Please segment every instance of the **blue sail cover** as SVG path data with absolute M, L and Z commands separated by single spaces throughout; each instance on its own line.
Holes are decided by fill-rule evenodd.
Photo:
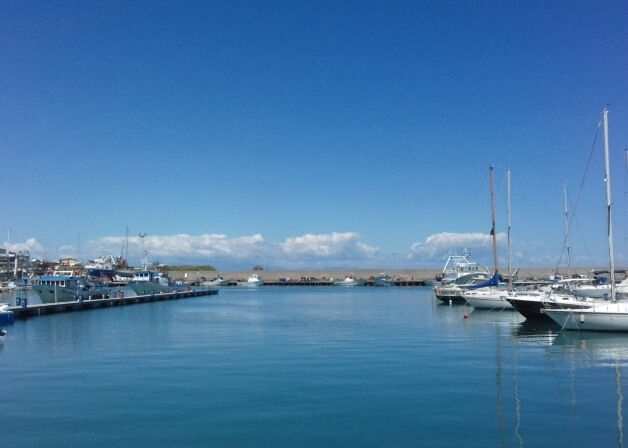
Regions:
M 474 285 L 468 287 L 468 289 L 476 289 L 480 288 L 493 286 L 497 287 L 499 283 L 499 276 L 498 271 L 495 271 L 494 275 L 488 280 L 484 282 Z

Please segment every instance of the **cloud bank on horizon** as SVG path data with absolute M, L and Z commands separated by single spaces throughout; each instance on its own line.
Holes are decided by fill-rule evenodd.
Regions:
M 123 255 L 131 265 L 141 265 L 142 247 L 149 262 L 158 262 L 173 265 L 194 264 L 211 265 L 219 269 L 249 269 L 257 265 L 267 269 L 293 269 L 346 267 L 359 268 L 428 268 L 441 267 L 447 256 L 467 249 L 472 255 L 474 260 L 492 266 L 492 235 L 485 233 L 456 233 L 444 232 L 428 236 L 424 242 L 413 243 L 404 254 L 383 254 L 381 250 L 362 241 L 360 234 L 353 232 L 333 232 L 328 234 L 307 234 L 291 237 L 280 243 L 268 241 L 260 234 L 232 237 L 222 234 L 204 234 L 195 236 L 186 234 L 137 236 L 109 236 L 89 241 L 81 247 L 67 245 L 55 249 L 47 248 L 35 239 L 31 238 L 22 243 L 16 242 L 11 243 L 5 242 L 4 247 L 11 251 L 28 251 L 32 257 L 40 259 L 55 259 L 73 257 L 86 261 L 102 254 Z M 497 233 L 497 247 L 507 247 L 507 234 Z M 524 257 L 519 249 L 513 257 L 520 258 Z M 542 263 L 555 260 L 535 260 Z

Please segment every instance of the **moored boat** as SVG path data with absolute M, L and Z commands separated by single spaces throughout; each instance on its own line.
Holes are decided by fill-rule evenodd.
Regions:
M 263 279 L 257 274 L 253 274 L 246 280 L 248 281 L 237 282 L 237 286 L 246 287 L 255 287 L 262 286 L 263 284 Z
M 201 286 L 217 287 L 224 286 L 228 285 L 229 281 L 224 279 L 221 274 L 222 273 L 218 273 L 215 277 L 210 280 L 202 282 L 201 281 Z
M 373 279 L 373 285 L 376 286 L 393 286 L 394 284 L 394 279 L 390 276 L 389 275 L 382 272 L 377 277 L 376 275 Z
M 466 303 L 466 299 L 464 297 L 464 293 L 471 287 L 479 285 L 489 281 L 491 277 L 488 273 L 476 272 L 459 277 L 451 283 L 444 285 L 438 285 L 434 287 L 434 291 L 436 298 L 446 303 Z
M 507 293 L 505 290 L 498 287 L 488 287 L 486 288 L 468 290 L 463 293 L 464 298 L 469 305 L 477 309 L 511 310 L 515 309 L 504 297 Z
M 118 265 L 118 261 L 114 259 L 111 255 L 103 255 L 89 261 L 89 263 L 85 265 L 85 269 L 90 277 L 99 278 L 107 278 L 111 279 L 115 276 Z
M 544 313 L 548 316 L 565 330 L 588 331 L 603 331 L 624 332 L 628 331 L 628 303 L 620 301 L 618 302 L 607 301 L 582 309 L 545 309 Z
M 358 285 L 358 281 L 354 278 L 351 276 L 346 276 L 345 278 L 341 280 L 336 280 L 332 283 L 336 286 L 356 286 Z
M 485 274 L 490 277 L 490 273 L 487 267 L 483 267 L 474 262 L 470 261 L 470 253 L 467 249 L 463 249 L 463 254 L 458 254 L 450 255 L 447 260 L 441 274 L 440 283 L 443 285 L 451 284 L 458 278 L 472 274 Z
M 135 271 L 132 279 L 127 285 L 138 295 L 147 295 L 167 293 L 175 292 L 181 289 L 182 286 L 172 285 L 169 277 L 166 273 L 155 270 L 141 269 L 142 270 Z
M 0 326 L 10 325 L 14 323 L 14 313 L 13 311 L 9 309 L 9 305 L 4 303 L 0 304 Z
M 111 289 L 101 284 L 91 281 L 84 277 L 77 276 L 71 271 L 57 271 L 49 275 L 42 275 L 33 283 L 32 290 L 36 292 L 43 303 L 67 302 L 71 301 L 97 299 L 109 297 Z

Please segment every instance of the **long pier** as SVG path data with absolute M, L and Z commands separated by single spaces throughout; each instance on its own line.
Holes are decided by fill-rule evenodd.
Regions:
M 104 298 L 66 302 L 60 302 L 9 307 L 9 310 L 13 312 L 16 319 L 21 319 L 50 314 L 89 310 L 110 307 L 161 301 L 182 299 L 217 294 L 219 289 L 190 289 L 192 290 L 146 295 L 140 295 L 126 296 L 122 295 L 115 297 Z

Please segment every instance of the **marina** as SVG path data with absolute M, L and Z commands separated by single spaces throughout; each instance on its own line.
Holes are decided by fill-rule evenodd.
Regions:
M 622 446 L 624 425 L 623 402 L 628 357 L 623 335 L 562 333 L 556 324 L 532 324 L 515 312 L 478 311 L 466 306 L 448 306 L 435 298 L 432 287 L 287 288 L 267 286 L 259 288 L 224 288 L 210 298 L 195 295 L 183 300 L 159 300 L 140 306 L 106 306 L 95 312 L 50 314 L 37 319 L 18 319 L 0 343 L 0 371 L 8 383 L 3 392 L 4 441 L 23 448 L 38 447 L 45 439 L 47 447 L 82 446 L 98 447 L 169 446 L 313 447 L 462 446 Z

